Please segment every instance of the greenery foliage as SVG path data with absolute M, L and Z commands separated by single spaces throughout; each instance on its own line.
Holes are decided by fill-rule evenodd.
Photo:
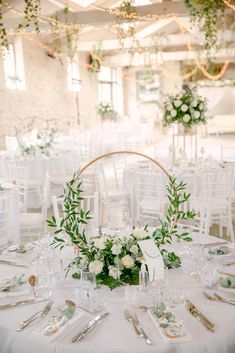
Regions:
M 185 5 L 189 11 L 190 16 L 193 23 L 198 23 L 203 25 L 205 33 L 205 49 L 209 55 L 211 49 L 215 47 L 217 40 L 217 25 L 220 19 L 223 14 L 225 6 L 223 0 L 184 0 Z
M 169 204 L 165 218 L 161 220 L 161 226 L 152 232 L 148 230 L 147 225 L 144 229 L 134 228 L 131 233 L 121 239 L 117 236 L 106 235 L 100 234 L 100 237 L 92 238 L 87 238 L 84 225 L 88 223 L 91 218 L 91 211 L 84 211 L 80 206 L 82 199 L 82 185 L 81 181 L 75 178 L 68 182 L 64 192 L 63 215 L 58 230 L 56 222 L 54 217 L 47 221 L 48 226 L 55 228 L 53 246 L 62 248 L 67 245 L 74 246 L 76 254 L 75 258 L 68 267 L 68 271 L 75 266 L 78 269 L 88 269 L 96 274 L 97 283 L 107 285 L 111 288 L 127 283 L 132 284 L 137 284 L 139 279 L 138 275 L 142 261 L 144 261 L 142 253 L 138 245 L 138 240 L 149 239 L 153 239 L 162 253 L 165 264 L 168 268 L 179 267 L 181 263 L 180 259 L 175 253 L 166 251 L 163 246 L 171 243 L 174 236 L 185 241 L 191 241 L 188 232 L 179 232 L 177 225 L 180 220 L 194 219 L 195 213 L 191 211 L 184 212 L 180 210 L 180 206 L 188 201 L 190 195 L 184 192 L 186 185 L 182 182 L 178 183 L 174 177 L 169 177 L 169 183 L 167 188 Z M 74 279 L 79 277 L 77 272 L 73 275 Z

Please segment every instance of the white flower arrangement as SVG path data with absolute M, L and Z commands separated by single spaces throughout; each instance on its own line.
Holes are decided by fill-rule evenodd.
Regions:
M 50 155 L 54 148 L 55 140 L 55 132 L 52 128 L 51 130 L 43 132 L 37 132 L 37 133 L 33 141 L 27 142 L 29 141 L 25 141 L 24 137 L 19 135 L 17 132 L 16 135 L 20 153 L 22 156 L 39 156 L 41 155 L 50 156 Z
M 207 100 L 204 98 L 198 95 L 195 89 L 190 89 L 188 88 L 175 95 L 168 95 L 164 103 L 164 110 L 163 125 L 167 126 L 171 125 L 175 123 L 180 123 L 187 127 L 200 124 L 205 124 L 206 122 Z
M 187 232 L 182 233 L 177 231 L 177 222 L 182 219 L 194 219 L 195 215 L 193 211 L 184 212 L 179 210 L 181 204 L 188 201 L 190 195 L 184 192 L 186 185 L 182 182 L 178 183 L 174 177 L 169 176 L 169 183 L 167 187 L 168 197 L 170 203 L 166 213 L 166 219 L 161 221 L 161 226 L 151 232 L 146 228 L 135 228 L 122 238 L 117 235 L 105 235 L 101 233 L 99 237 L 86 237 L 85 229 L 81 232 L 79 225 L 87 224 L 91 218 L 90 211 L 84 211 L 80 206 L 81 202 L 82 184 L 80 180 L 73 179 L 67 183 L 67 189 L 64 190 L 64 200 L 63 217 L 60 223 L 60 227 L 58 230 L 56 221 L 54 217 L 47 221 L 48 226 L 55 228 L 55 236 L 52 245 L 61 248 L 65 246 L 73 246 L 75 251 L 76 256 L 72 262 L 67 266 L 67 272 L 74 267 L 79 271 L 72 274 L 73 278 L 79 278 L 80 270 L 88 270 L 95 273 L 97 284 L 103 284 L 113 288 L 126 284 L 138 284 L 139 280 L 139 272 L 144 259 L 143 254 L 138 243 L 140 240 L 153 239 L 162 254 L 165 265 L 169 268 L 179 267 L 181 263 L 180 259 L 174 252 L 170 252 L 164 248 L 164 244 L 170 244 L 173 236 L 177 237 L 185 241 L 192 241 Z
M 97 109 L 98 114 L 99 114 L 103 117 L 105 113 L 114 113 L 112 114 L 116 115 L 116 112 L 111 102 L 100 102 Z

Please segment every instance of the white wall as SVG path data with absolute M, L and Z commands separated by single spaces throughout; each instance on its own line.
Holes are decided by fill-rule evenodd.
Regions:
M 5 84 L 2 57 L 0 54 L 0 135 L 11 134 L 15 133 L 14 126 L 19 126 L 19 121 L 28 117 L 35 116 L 53 121 L 55 121 L 56 128 L 65 130 L 69 127 L 77 124 L 77 116 L 76 93 L 68 90 L 67 81 L 67 69 L 66 65 L 62 65 L 55 59 L 49 57 L 42 48 L 29 41 L 24 38 L 23 43 L 24 66 L 25 70 L 26 90 L 22 91 L 10 90 L 5 88 Z M 83 84 L 83 89 L 79 95 L 79 103 L 81 121 L 85 127 L 89 126 L 95 118 L 94 112 L 98 97 L 98 91 L 95 77 L 86 70 L 86 55 L 83 54 L 80 60 L 81 77 Z
M 149 119 L 153 118 L 157 123 L 161 118 L 161 112 L 159 108 L 157 103 L 143 103 L 138 101 L 137 92 L 136 73 L 138 70 L 137 66 L 134 70 L 132 66 L 131 68 L 123 68 L 124 96 L 124 105 L 126 113 L 129 117 L 135 120 L 142 119 Z M 177 92 L 178 89 L 181 89 L 182 81 L 180 75 L 180 64 L 178 63 L 169 62 L 164 64 L 164 70 L 163 68 L 164 75 L 160 75 L 160 88 L 161 93 L 160 95 L 159 102 L 161 105 L 164 94 Z M 143 72 L 143 67 L 139 69 Z

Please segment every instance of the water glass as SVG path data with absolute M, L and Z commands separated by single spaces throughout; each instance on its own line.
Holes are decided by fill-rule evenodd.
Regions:
M 89 304 L 91 304 L 92 299 L 93 295 L 93 292 L 96 287 L 96 277 L 94 272 L 87 271 L 81 270 L 80 272 L 80 276 L 79 297 L 81 298 L 78 298 L 84 302 L 86 302 Z
M 37 277 L 34 289 L 34 291 L 36 298 L 45 299 L 47 299 L 51 297 L 52 293 L 52 288 L 50 279 L 49 274 L 38 274 Z

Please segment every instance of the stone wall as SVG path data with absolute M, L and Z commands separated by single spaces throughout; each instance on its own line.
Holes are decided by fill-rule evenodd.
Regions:
M 37 117 L 42 118 L 38 121 L 48 120 L 51 121 L 50 125 L 55 125 L 56 129 L 65 130 L 77 124 L 77 112 L 76 93 L 68 90 L 67 77 L 67 69 L 66 65 L 61 65 L 57 60 L 50 57 L 45 53 L 44 49 L 25 39 L 22 41 L 23 45 L 24 65 L 25 72 L 26 90 L 21 91 L 17 90 L 10 90 L 5 88 L 4 72 L 3 67 L 2 55 L 0 55 L 0 125 L 1 145 L 3 145 L 4 135 L 13 135 L 16 127 L 20 127 L 24 121 L 26 121 L 31 117 Z M 80 59 L 80 73 L 83 84 L 83 89 L 79 94 L 79 99 L 80 121 L 85 127 L 89 127 L 95 118 L 95 109 L 98 99 L 98 91 L 95 77 L 86 71 L 86 55 L 82 55 Z

